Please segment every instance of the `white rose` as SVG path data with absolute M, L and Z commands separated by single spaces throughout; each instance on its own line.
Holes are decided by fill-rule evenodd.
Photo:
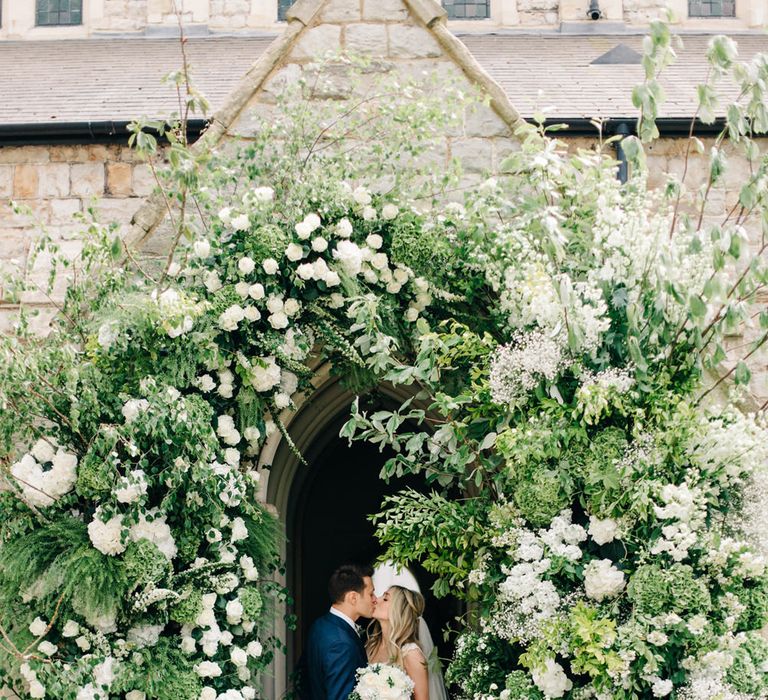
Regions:
M 245 317 L 245 311 L 240 305 L 231 305 L 219 316 L 218 322 L 220 329 L 227 331 L 233 331 L 237 329 L 238 325 Z
M 193 636 L 183 636 L 180 645 L 182 652 L 189 655 L 195 653 L 196 649 L 196 642 Z
M 231 532 L 231 541 L 235 542 L 247 539 L 249 534 L 244 520 L 240 517 L 235 517 L 230 524 Z
M 142 691 L 136 690 L 132 690 L 125 695 L 125 700 L 146 700 L 146 694 Z
M 344 296 L 340 293 L 332 293 L 329 298 L 329 306 L 332 308 L 341 308 L 344 304 Z
M 341 279 L 336 271 L 329 271 L 324 278 L 325 282 L 328 287 L 339 286 Z
M 391 220 L 395 219 L 398 215 L 399 211 L 398 207 L 394 204 L 388 203 L 383 206 L 381 214 L 383 219 L 387 220 Z
M 289 325 L 289 321 L 287 316 L 283 311 L 270 315 L 268 318 L 269 323 L 273 328 L 277 330 L 285 328 Z
M 209 293 L 213 293 L 222 288 L 222 284 L 217 272 L 213 270 L 207 272 L 204 281 L 204 285 Z
M 263 269 L 266 274 L 273 275 L 278 272 L 279 268 L 277 261 L 272 258 L 268 258 L 263 261 L 262 266 Z
M 262 646 L 260 642 L 256 640 L 249 642 L 246 648 L 247 653 L 251 656 L 257 658 L 261 656 L 263 652 Z
M 251 322 L 255 322 L 261 318 L 261 314 L 259 310 L 252 306 L 246 308 L 244 314 L 246 319 Z
M 244 610 L 242 604 L 239 599 L 230 600 L 226 605 L 226 612 L 227 622 L 230 624 L 238 624 L 242 618 Z
M 325 238 L 318 236 L 313 239 L 311 245 L 312 249 L 316 252 L 324 252 L 328 247 L 328 242 Z
M 295 243 L 290 243 L 286 249 L 285 254 L 290 261 L 295 262 L 301 260 L 304 256 L 304 250 L 302 246 Z
M 36 617 L 33 621 L 29 626 L 29 630 L 32 635 L 36 637 L 40 637 L 45 634 L 48 627 L 48 623 L 40 617 Z
M 405 316 L 406 320 L 410 322 L 414 322 L 418 319 L 419 313 L 418 309 L 414 307 L 410 307 L 406 312 Z
M 200 693 L 199 700 L 216 700 L 216 696 L 217 694 L 214 688 L 210 687 L 204 687 Z
M 231 208 L 227 207 L 223 207 L 218 213 L 218 217 L 223 223 L 228 224 L 231 220 Z
M 305 263 L 300 265 L 296 268 L 296 272 L 297 276 L 306 281 L 315 278 L 315 272 L 313 264 Z
M 194 242 L 193 247 L 194 256 L 201 259 L 209 258 L 211 251 L 211 247 L 209 242 L 205 239 L 201 239 Z
M 312 232 L 321 226 L 321 218 L 315 213 L 311 213 L 306 215 L 303 222 L 310 230 Z
M 284 305 L 283 310 L 287 315 L 291 316 L 295 314 L 299 311 L 300 307 L 299 303 L 296 299 L 290 298 L 285 301 Z
M 220 676 L 222 672 L 220 667 L 217 663 L 209 661 L 204 661 L 193 667 L 195 671 L 201 678 L 209 677 L 214 678 Z
M 383 238 L 378 234 L 370 234 L 366 239 L 366 243 L 371 249 L 377 250 L 381 248 L 383 244 Z
M 283 310 L 284 306 L 284 302 L 282 298 L 278 296 L 270 296 L 266 304 L 267 310 L 271 313 L 276 313 Z
M 372 258 L 370 263 L 376 270 L 381 270 L 387 267 L 388 261 L 388 256 L 384 253 L 380 252 L 375 254 Z
M 245 256 L 238 261 L 238 269 L 240 273 L 246 275 L 252 273 L 256 267 L 256 263 L 249 257 Z
M 249 286 L 248 291 L 248 295 L 254 300 L 258 300 L 262 299 L 265 295 L 265 291 L 263 285 L 259 283 L 254 284 Z
M 246 651 L 238 647 L 233 646 L 230 651 L 230 658 L 233 664 L 237 667 L 242 667 L 247 665 L 248 661 L 248 656 Z
M 253 190 L 253 196 L 254 200 L 261 202 L 272 201 L 274 198 L 274 192 L 273 188 L 266 186 L 261 186 L 263 187 L 258 187 Z
M 241 690 L 244 700 L 254 700 L 256 696 L 256 691 L 253 687 L 245 686 Z
M 335 229 L 336 235 L 342 238 L 349 238 L 353 232 L 353 228 L 351 222 L 346 218 L 342 218 L 336 225 Z
M 277 409 L 281 410 L 288 407 L 290 404 L 290 398 L 287 394 L 280 392 L 274 394 L 273 400 Z
M 312 230 L 308 225 L 308 224 L 303 221 L 296 224 L 294 228 L 295 231 L 300 240 L 306 240 L 311 236 Z
M 386 291 L 391 294 L 396 294 L 400 292 L 402 288 L 402 285 L 394 281 L 391 281 L 386 286 Z
M 88 651 L 91 645 L 88 639 L 84 636 L 80 636 L 75 639 L 76 645 L 83 651 Z
M 376 209 L 370 206 L 366 206 L 363 210 L 362 214 L 364 221 L 374 221 L 378 217 Z
M 51 656 L 56 653 L 58 647 L 49 641 L 45 640 L 38 645 L 38 650 L 42 653 L 48 656 Z
M 197 385 L 205 394 L 211 391 L 217 386 L 210 374 L 205 374 L 197 378 Z
M 62 636 L 66 638 L 70 638 L 75 637 L 79 634 L 80 630 L 78 623 L 70 619 L 65 624 L 62 631 Z
M 231 224 L 234 229 L 240 231 L 244 231 L 248 229 L 250 225 L 249 218 L 247 214 L 242 214 L 235 218 L 231 220 Z
M 367 189 L 363 186 L 359 186 L 354 190 L 352 194 L 353 198 L 356 203 L 364 206 L 370 204 L 372 200 L 371 196 Z

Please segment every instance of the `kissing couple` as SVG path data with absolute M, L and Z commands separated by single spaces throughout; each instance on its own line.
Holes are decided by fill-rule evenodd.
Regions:
M 301 700 L 347 700 L 355 687 L 357 670 L 373 663 L 391 664 L 398 667 L 408 675 L 414 684 L 413 700 L 448 700 L 431 635 L 423 619 L 424 601 L 415 578 L 406 570 L 399 570 L 387 562 L 375 571 L 370 567 L 348 564 L 335 569 L 328 583 L 330 610 L 312 624 L 301 664 Z M 370 619 L 366 632 L 356 623 L 362 619 Z

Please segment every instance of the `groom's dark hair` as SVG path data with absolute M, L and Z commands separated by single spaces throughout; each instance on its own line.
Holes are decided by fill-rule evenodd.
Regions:
M 373 567 L 355 564 L 344 564 L 336 569 L 331 576 L 328 585 L 329 596 L 332 603 L 338 603 L 342 602 L 347 592 L 353 591 L 362 594 L 365 587 L 364 577 L 372 577 L 373 573 Z

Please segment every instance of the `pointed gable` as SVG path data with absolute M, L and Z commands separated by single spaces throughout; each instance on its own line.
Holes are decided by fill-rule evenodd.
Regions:
M 261 120 L 268 117 L 277 95 L 287 82 L 295 81 L 318 60 L 330 53 L 344 52 L 370 57 L 381 73 L 401 72 L 404 77 L 438 74 L 459 86 L 480 88 L 489 98 L 489 104 L 480 106 L 465 118 L 462 128 L 446 135 L 445 158 L 456 157 L 462 161 L 468 178 L 479 178 L 482 173 L 493 171 L 514 146 L 513 131 L 522 120 L 502 89 L 482 68 L 463 43 L 446 28 L 446 11 L 435 0 L 298 0 L 287 13 L 287 26 L 252 66 L 213 117 L 207 130 L 194 149 L 211 149 L 223 139 L 253 135 Z M 136 213 L 126 243 L 140 248 L 145 246 L 165 216 L 165 204 L 160 195 L 153 195 Z

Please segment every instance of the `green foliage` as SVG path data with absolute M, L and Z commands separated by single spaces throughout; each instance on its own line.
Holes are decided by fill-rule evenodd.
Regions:
M 473 500 L 461 502 L 444 498 L 436 493 L 423 494 L 411 490 L 383 499 L 381 512 L 370 519 L 377 524 L 376 536 L 387 549 L 380 559 L 393 561 L 406 565 L 417 560 L 429 571 L 439 576 L 432 588 L 436 596 L 441 597 L 452 593 L 457 583 L 465 578 L 472 567 L 478 546 L 482 540 L 487 526 L 481 504 Z
M 194 670 L 187 656 L 168 639 L 161 639 L 155 647 L 138 653 L 139 658 L 133 657 L 130 662 L 121 666 L 113 689 L 117 691 L 126 691 L 137 690 L 146 693 L 147 697 L 159 700 L 176 700 L 199 697 L 202 686 L 201 680 Z
M 5 605 L 16 599 L 20 592 L 27 591 L 39 604 L 42 611 L 51 616 L 59 603 L 78 614 L 90 618 L 115 615 L 122 605 L 128 586 L 128 582 L 123 564 L 119 559 L 103 555 L 92 547 L 84 523 L 70 517 L 62 516 L 37 528 L 22 538 L 12 540 L 0 547 L 0 601 Z
M 466 631 L 457 639 L 455 655 L 445 674 L 446 684 L 457 686 L 461 690 L 460 700 L 470 700 L 478 696 L 484 696 L 489 692 L 492 686 L 501 689 L 506 687 L 507 674 L 503 669 L 510 668 L 513 662 L 512 650 L 510 645 L 490 635 Z M 542 697 L 533 689 L 530 700 Z M 525 687 L 519 682 L 519 687 Z
M 115 462 L 116 453 L 114 452 L 118 439 L 115 429 L 108 429 L 96 436 L 87 452 L 80 461 L 77 474 L 76 491 L 82 497 L 95 500 L 108 494 L 112 491 L 117 477 L 117 470 Z
M 757 697 L 765 696 L 768 692 L 768 676 L 765 670 L 765 660 L 768 656 L 768 642 L 757 633 L 750 633 L 735 652 L 732 666 L 728 669 L 727 676 L 728 680 L 734 688 L 741 692 Z
M 535 527 L 542 527 L 548 524 L 564 508 L 570 504 L 572 495 L 563 488 L 563 484 L 556 472 L 544 469 L 532 469 L 525 476 L 514 484 L 513 497 L 522 517 Z

